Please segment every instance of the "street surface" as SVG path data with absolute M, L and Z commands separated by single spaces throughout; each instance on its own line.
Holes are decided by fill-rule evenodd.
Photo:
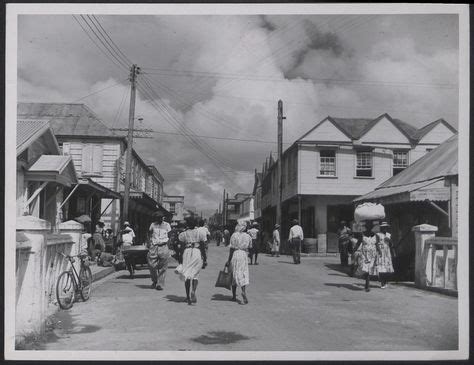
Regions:
M 218 271 L 223 268 L 229 249 L 209 244 L 209 266 L 201 271 L 196 304 L 189 307 L 185 301 L 184 285 L 174 272 L 175 263 L 173 259 L 168 272 L 164 291 L 151 290 L 148 270 L 137 270 L 135 279 L 129 279 L 126 271 L 116 272 L 95 286 L 89 302 L 77 302 L 71 310 L 59 312 L 56 318 L 59 327 L 49 334 L 47 342 L 41 348 L 47 350 L 138 350 L 167 351 L 206 350 L 327 351 L 335 350 L 370 351 L 397 350 L 457 350 L 458 337 L 457 298 L 390 283 L 388 289 L 381 289 L 378 281 L 371 282 L 371 291 L 367 294 L 363 289 L 363 281 L 344 274 L 338 264 L 338 257 L 302 257 L 301 265 L 293 265 L 290 256 L 271 257 L 261 253 L 258 266 L 250 266 L 250 285 L 248 289 L 249 305 L 231 302 L 231 291 L 214 287 Z M 239 302 L 241 297 L 238 289 Z

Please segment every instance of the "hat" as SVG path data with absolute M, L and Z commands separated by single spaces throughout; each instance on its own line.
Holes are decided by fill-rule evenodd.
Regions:
M 124 226 L 130 226 L 130 223 L 127 221 L 125 221 L 124 224 Z
M 298 224 L 298 219 L 292 219 L 291 223 L 292 222 L 294 224 Z
M 390 225 L 385 221 L 384 221 L 378 226 L 383 227 L 390 227 Z
M 280 225 L 279 224 L 275 224 L 274 228 L 276 229 L 280 228 Z

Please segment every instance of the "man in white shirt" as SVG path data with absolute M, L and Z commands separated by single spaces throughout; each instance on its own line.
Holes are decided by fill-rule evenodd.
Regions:
M 288 240 L 291 246 L 293 255 L 293 259 L 295 264 L 300 264 L 300 262 L 301 244 L 304 238 L 302 227 L 298 225 L 298 220 L 294 219 L 292 221 L 292 226 L 290 229 L 289 236 Z
M 271 256 L 277 255 L 275 256 L 278 257 L 279 257 L 280 242 L 280 234 L 279 230 L 280 226 L 279 224 L 276 224 L 274 228 L 272 236 L 273 240 L 272 241 L 272 249 Z
M 205 225 L 204 219 L 200 219 L 199 221 L 199 225 L 198 229 L 200 237 L 202 237 L 204 245 L 200 245 L 200 248 L 203 261 L 202 269 L 205 269 L 207 265 L 207 256 L 208 242 L 210 235 L 210 233 L 208 229 Z
M 168 241 L 169 239 L 168 234 L 171 230 L 170 224 L 164 221 L 162 212 L 158 211 L 153 214 L 153 223 L 151 224 L 149 229 L 150 243 L 149 251 L 147 257 L 148 264 L 152 281 L 152 288 L 163 291 L 170 253 L 168 246 Z
M 258 265 L 257 259 L 259 250 L 259 242 L 260 238 L 259 235 L 258 225 L 257 221 L 252 223 L 252 228 L 250 228 L 247 232 L 250 236 L 252 239 L 252 246 L 249 250 L 250 263 L 252 266 L 253 262 L 253 257 L 255 257 L 255 262 L 253 264 Z

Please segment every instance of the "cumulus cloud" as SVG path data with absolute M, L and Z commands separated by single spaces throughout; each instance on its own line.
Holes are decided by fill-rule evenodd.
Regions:
M 185 195 L 185 203 L 209 214 L 217 208 L 224 188 L 231 193 L 252 191 L 254 168 L 260 169 L 267 156 L 276 150 L 276 108 L 278 99 L 284 100 L 284 140 L 291 143 L 328 114 L 343 117 L 375 117 L 385 112 L 418 126 L 442 117 L 457 126 L 457 85 L 458 71 L 457 20 L 452 15 L 414 16 L 319 16 L 315 15 L 209 16 L 97 16 L 101 23 L 124 53 L 142 68 L 135 112 L 145 120 L 137 126 L 155 129 L 154 139 L 137 139 L 135 147 L 145 160 L 156 165 L 166 179 L 166 193 Z M 71 16 L 22 15 L 19 20 L 18 96 L 22 101 L 73 101 L 102 89 L 108 88 L 80 101 L 86 103 L 110 126 L 127 127 L 128 107 L 128 71 L 117 67 L 94 46 Z M 188 138 L 170 133 L 182 133 L 184 129 L 189 134 L 233 139 Z M 242 140 L 266 141 L 260 143 Z

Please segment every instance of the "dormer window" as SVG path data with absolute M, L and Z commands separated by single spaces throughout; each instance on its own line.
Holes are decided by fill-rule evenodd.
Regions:
M 356 177 L 372 177 L 373 175 L 373 156 L 371 151 L 359 151 L 357 152 L 356 163 Z

